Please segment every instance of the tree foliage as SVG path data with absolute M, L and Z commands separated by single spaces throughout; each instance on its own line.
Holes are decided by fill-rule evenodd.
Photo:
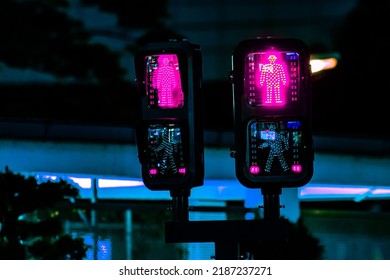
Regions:
M 115 14 L 118 18 L 118 25 L 122 28 L 129 30 L 144 30 L 144 34 L 138 38 L 133 42 L 128 43 L 126 50 L 133 54 L 148 43 L 157 42 L 162 42 L 174 39 L 184 39 L 185 36 L 167 27 L 166 22 L 171 15 L 169 13 L 167 9 L 167 0 L 151 0 L 134 2 L 125 0 L 118 0 L 114 1 L 108 0 L 81 0 L 84 5 L 89 6 L 98 6 L 101 11 Z
M 321 259 L 324 251 L 324 248 L 319 239 L 313 235 L 305 225 L 302 219 L 300 219 L 295 223 L 289 221 L 288 233 L 289 237 L 287 241 L 269 241 L 246 243 L 242 244 L 242 252 L 249 252 L 255 260 L 317 260 Z
M 85 255 L 87 249 L 82 238 L 73 238 L 64 232 L 62 224 L 62 212 L 58 207 L 58 203 L 66 201 L 72 198 L 74 199 L 78 197 L 78 189 L 66 181 L 61 180 L 57 182 L 49 181 L 40 183 L 33 177 L 27 177 L 7 170 L 0 174 L 0 259 L 20 260 L 27 259 L 82 259 Z
M 126 81 L 126 69 L 121 66 L 121 60 L 127 52 L 132 53 L 136 51 L 146 42 L 183 38 L 165 26 L 165 22 L 169 17 L 166 0 L 135 1 L 119 0 L 79 0 L 78 4 L 82 7 L 98 7 L 101 12 L 110 13 L 117 17 L 117 27 L 124 33 L 136 31 L 145 34 L 125 43 L 127 47 L 122 51 L 113 51 L 108 44 L 94 42 L 94 31 L 86 28 L 81 20 L 77 20 L 69 16 L 69 12 L 72 7 L 67 0 L 4 0 L 0 9 L 0 31 L 2 35 L 2 44 L 0 44 L 0 61 L 9 67 L 31 70 L 54 75 L 59 82 L 66 83 L 70 82 L 102 84 L 109 84 Z M 112 36 L 118 39 L 112 30 L 106 29 L 104 34 L 108 37 Z M 125 37 L 121 40 L 126 41 Z
M 169 16 L 167 9 L 167 0 L 146 0 L 140 1 L 116 0 L 115 1 L 109 0 L 81 0 L 83 4 L 90 6 L 98 6 L 103 11 L 115 14 L 118 16 L 118 24 L 123 27 L 134 29 L 136 28 L 147 29 L 152 28 L 163 23 Z
M 119 65 L 120 54 L 112 51 L 105 45 L 91 42 L 91 35 L 84 27 L 82 22 L 69 17 L 67 13 L 68 4 L 67 0 L 31 0 L 27 1 L 9 0 L 4 0 L 0 9 L 0 31 L 2 35 L 2 44 L 0 44 L 0 61 L 11 67 L 32 69 L 36 71 L 54 74 L 57 78 L 85 82 L 108 83 L 123 79 L 126 71 Z

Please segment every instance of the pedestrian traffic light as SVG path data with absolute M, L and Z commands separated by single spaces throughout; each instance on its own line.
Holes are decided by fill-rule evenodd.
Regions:
M 202 99 L 201 86 L 202 70 L 201 51 L 199 46 L 192 44 L 187 41 L 168 41 L 148 44 L 135 55 L 135 62 L 137 87 L 141 97 L 141 118 L 137 130 L 137 142 L 139 159 L 142 166 L 142 178 L 146 187 L 152 190 L 173 190 L 180 189 L 187 190 L 193 187 L 202 185 L 204 176 L 203 147 Z
M 312 140 L 311 117 L 311 82 L 310 57 L 308 47 L 300 40 L 292 38 L 268 38 L 263 38 L 244 40 L 237 45 L 232 55 L 232 75 L 234 102 L 235 143 L 232 149 L 232 156 L 235 160 L 237 178 L 245 186 L 251 188 L 261 188 L 270 186 L 289 187 L 296 187 L 304 185 L 312 178 L 314 157 Z

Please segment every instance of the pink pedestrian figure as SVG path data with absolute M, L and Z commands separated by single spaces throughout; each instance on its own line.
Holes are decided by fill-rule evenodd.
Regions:
M 260 82 L 259 80 L 260 85 L 266 87 L 266 97 L 265 104 L 274 104 L 281 105 L 285 102 L 281 92 L 281 85 L 286 85 L 287 82 L 285 72 L 282 64 L 276 63 L 277 58 L 274 54 L 268 56 L 269 64 L 260 65 L 261 69 L 260 70 Z
M 174 67 L 170 63 L 169 59 L 165 57 L 162 62 L 161 67 L 160 65 L 156 74 L 156 86 L 158 90 L 158 94 L 159 106 L 165 108 L 165 107 L 169 108 L 176 107 L 178 102 L 178 99 L 176 95 L 177 82 Z

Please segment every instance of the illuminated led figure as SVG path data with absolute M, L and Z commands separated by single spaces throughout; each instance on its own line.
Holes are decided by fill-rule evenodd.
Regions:
M 273 54 L 268 56 L 269 64 L 260 64 L 260 82 L 259 80 L 260 85 L 266 87 L 266 97 L 265 104 L 273 104 L 282 105 L 284 102 L 284 98 L 281 91 L 281 85 L 286 85 L 287 81 L 283 65 L 275 62 L 278 58 Z
M 179 171 L 176 164 L 174 154 L 178 155 L 180 142 L 179 137 L 175 137 L 175 129 L 164 128 L 161 132 L 162 134 L 162 140 L 159 145 L 155 149 L 155 153 L 157 154 L 157 158 L 160 159 L 158 165 L 161 174 L 175 174 Z
M 175 69 L 167 55 L 162 55 L 159 60 L 159 64 L 158 68 L 156 72 L 155 81 L 155 87 L 157 88 L 158 94 L 159 106 L 165 108 L 163 107 L 171 108 L 178 107 L 180 100 L 180 96 L 177 95 L 181 92 L 180 86 L 178 89 L 178 84 L 180 84 L 180 79 L 175 72 Z
M 286 171 L 288 170 L 288 165 L 284 156 L 284 150 L 288 150 L 289 144 L 287 137 L 275 131 L 275 125 L 271 124 L 268 129 L 270 130 L 262 131 L 261 138 L 265 140 L 260 146 L 261 149 L 268 148 L 270 149 L 268 157 L 266 162 L 265 171 L 270 172 L 275 157 L 277 157 L 283 170 Z

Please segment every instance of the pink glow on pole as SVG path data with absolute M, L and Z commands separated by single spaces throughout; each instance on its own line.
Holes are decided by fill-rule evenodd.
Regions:
M 266 106 L 283 106 L 286 102 L 285 91 L 286 91 L 285 87 L 287 86 L 287 75 L 285 71 L 286 67 L 285 63 L 277 54 L 271 53 L 266 53 L 264 57 L 265 59 L 259 65 L 259 79 L 258 86 L 262 89 L 263 99 L 264 100 L 263 105 Z
M 158 107 L 163 108 L 179 108 L 183 106 L 183 95 L 180 74 L 179 64 L 177 56 L 173 54 L 167 54 L 163 55 L 159 55 L 157 60 L 158 64 L 157 68 L 155 70 L 152 86 L 153 88 L 157 89 Z

